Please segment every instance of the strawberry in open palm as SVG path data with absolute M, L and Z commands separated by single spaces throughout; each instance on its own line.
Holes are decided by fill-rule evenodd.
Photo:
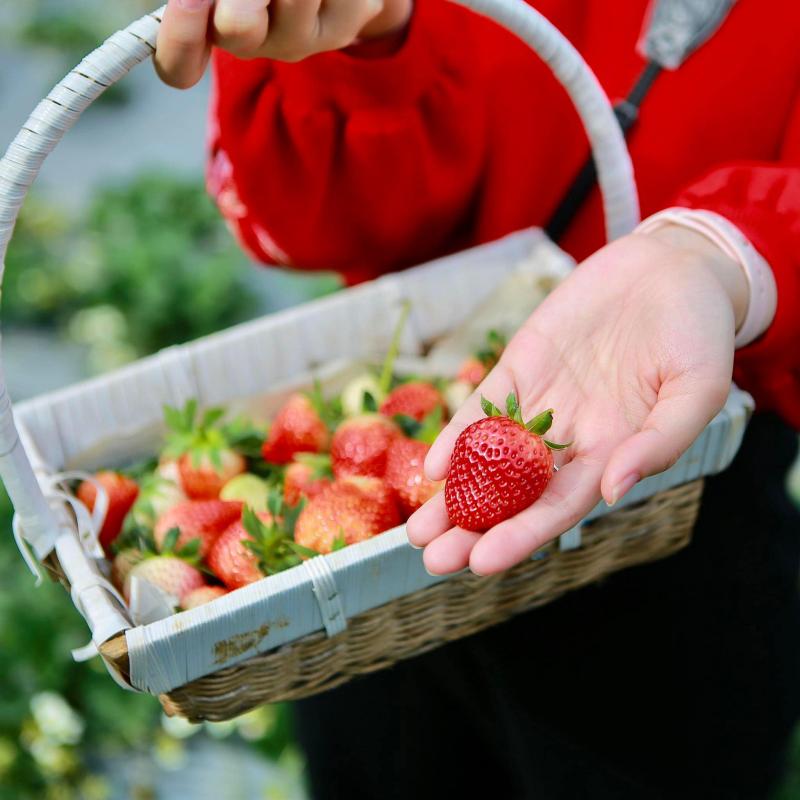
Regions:
M 443 496 L 434 497 L 408 521 L 409 541 L 425 549 L 425 564 L 432 573 L 451 573 L 469 566 L 478 574 L 493 574 L 507 569 L 580 521 L 603 496 L 611 504 L 623 497 L 641 478 L 662 471 L 674 463 L 722 407 L 730 389 L 736 325 L 746 310 L 746 287 L 741 268 L 702 236 L 689 231 L 667 232 L 662 236 L 636 234 L 617 240 L 588 258 L 545 299 L 507 346 L 497 366 L 454 417 L 430 451 L 426 461 L 427 475 L 434 480 L 446 478 L 457 439 L 463 430 L 482 417 L 480 396 L 503 397 L 514 390 L 526 415 L 549 406 L 558 409 L 553 438 L 574 442 L 568 451 L 554 456 L 559 469 L 538 501 L 480 535 L 451 524 Z
M 233 448 L 224 427 L 219 424 L 224 413 L 222 409 L 209 409 L 197 420 L 197 402 L 191 399 L 182 410 L 165 406 L 165 416 L 169 431 L 164 457 L 176 459 L 182 487 L 187 496 L 193 499 L 217 499 L 222 487 L 235 476 L 246 470 L 245 458 Z

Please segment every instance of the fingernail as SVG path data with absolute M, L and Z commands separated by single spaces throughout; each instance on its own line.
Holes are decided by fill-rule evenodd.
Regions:
M 423 548 L 422 546 L 418 546 L 409 540 L 409 542 L 408 542 L 412 549 L 417 550 L 422 550 Z
M 440 577 L 445 573 L 438 573 L 431 571 L 426 565 L 425 567 L 424 566 L 425 570 L 431 577 Z
M 619 500 L 627 494 L 640 479 L 640 475 L 637 473 L 632 473 L 617 484 L 613 489 L 611 495 L 611 500 L 606 504 L 610 507 L 614 506 Z
M 206 6 L 209 2 L 209 0 L 177 0 L 179 6 L 185 10 L 194 11 L 202 8 Z

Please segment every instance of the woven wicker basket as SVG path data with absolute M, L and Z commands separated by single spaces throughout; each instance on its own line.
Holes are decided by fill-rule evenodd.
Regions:
M 736 391 L 726 410 L 674 469 L 637 487 L 614 514 L 596 508 L 577 538 L 563 539 L 504 575 L 486 578 L 463 574 L 447 580 L 428 576 L 401 528 L 272 577 L 194 610 L 148 624 L 135 625 L 89 546 L 92 522 L 63 490 L 63 470 L 96 466 L 151 451 L 158 438 L 161 405 L 196 397 L 206 406 L 266 392 L 253 378 L 260 374 L 268 386 L 287 386 L 321 362 L 366 356 L 370 339 L 389 334 L 398 300 L 411 299 L 414 308 L 406 351 L 416 352 L 469 317 L 488 291 L 486 272 L 498 276 L 543 236 L 537 232 L 341 293 L 330 299 L 164 353 L 102 379 L 24 404 L 14 421 L 7 392 L 0 393 L 0 473 L 16 509 L 14 534 L 30 564 L 34 557 L 65 583 L 112 675 L 124 686 L 159 695 L 167 712 L 199 719 L 224 720 L 264 703 L 307 696 L 478 631 L 626 567 L 667 556 L 688 543 L 697 512 L 703 476 L 726 467 L 738 447 L 751 402 Z M 36 109 L 0 163 L 0 252 L 5 253 L 20 206 L 44 159 L 82 112 L 102 91 L 153 54 L 160 10 L 113 36 L 66 77 Z M 462 4 L 492 18 L 522 38 L 545 59 L 572 97 L 593 147 L 610 239 L 632 230 L 639 216 L 629 157 L 614 115 L 594 76 L 563 37 L 522 0 L 461 0 Z M 315 342 L 296 334 L 298 329 L 315 331 Z M 449 296 L 445 309 L 439 300 L 445 285 Z

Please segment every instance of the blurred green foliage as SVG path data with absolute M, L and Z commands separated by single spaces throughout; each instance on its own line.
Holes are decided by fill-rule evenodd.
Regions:
M 123 755 L 127 760 L 141 756 L 157 763 L 168 763 L 183 746 L 183 740 L 197 728 L 182 722 L 164 720 L 156 698 L 124 691 L 113 682 L 98 659 L 79 664 L 72 660 L 70 651 L 88 642 L 89 631 L 63 588 L 46 578 L 38 589 L 22 562 L 10 535 L 11 507 L 4 490 L 0 490 L 0 588 L 0 800 L 104 800 L 109 791 L 108 778 L 94 773 L 94 766 L 105 758 Z M 263 708 L 231 724 L 212 726 L 213 735 L 237 736 L 273 760 L 291 754 L 291 719 L 286 705 Z M 147 796 L 149 774 L 141 777 L 142 796 Z
M 53 326 L 90 348 L 90 363 L 96 371 L 111 368 L 167 345 L 191 340 L 252 316 L 257 306 L 246 284 L 247 261 L 234 242 L 200 182 L 146 173 L 125 186 L 101 189 L 78 220 L 40 201 L 26 203 L 9 249 L 3 303 L 4 318 L 7 324 Z
M 93 50 L 114 30 L 129 22 L 137 16 L 157 6 L 133 0 L 118 0 L 114 3 L 105 3 L 88 0 L 66 3 L 61 0 L 26 0 L 17 25 L 7 33 L 7 37 L 31 49 L 44 51 L 54 57 L 52 82 L 62 77 L 65 72 L 76 65 L 82 58 Z M 130 83 L 120 83 L 111 87 L 103 93 L 97 102 L 102 105 L 122 105 L 130 99 Z

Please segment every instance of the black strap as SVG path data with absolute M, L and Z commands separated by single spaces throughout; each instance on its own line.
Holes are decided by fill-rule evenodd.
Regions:
M 554 241 L 558 241 L 563 235 L 595 185 L 597 176 L 594 160 L 590 154 L 545 227 L 548 236 Z M 649 60 L 627 97 L 615 105 L 614 112 L 625 135 L 630 131 L 638 117 L 641 104 L 656 78 L 662 70 L 661 65 Z

